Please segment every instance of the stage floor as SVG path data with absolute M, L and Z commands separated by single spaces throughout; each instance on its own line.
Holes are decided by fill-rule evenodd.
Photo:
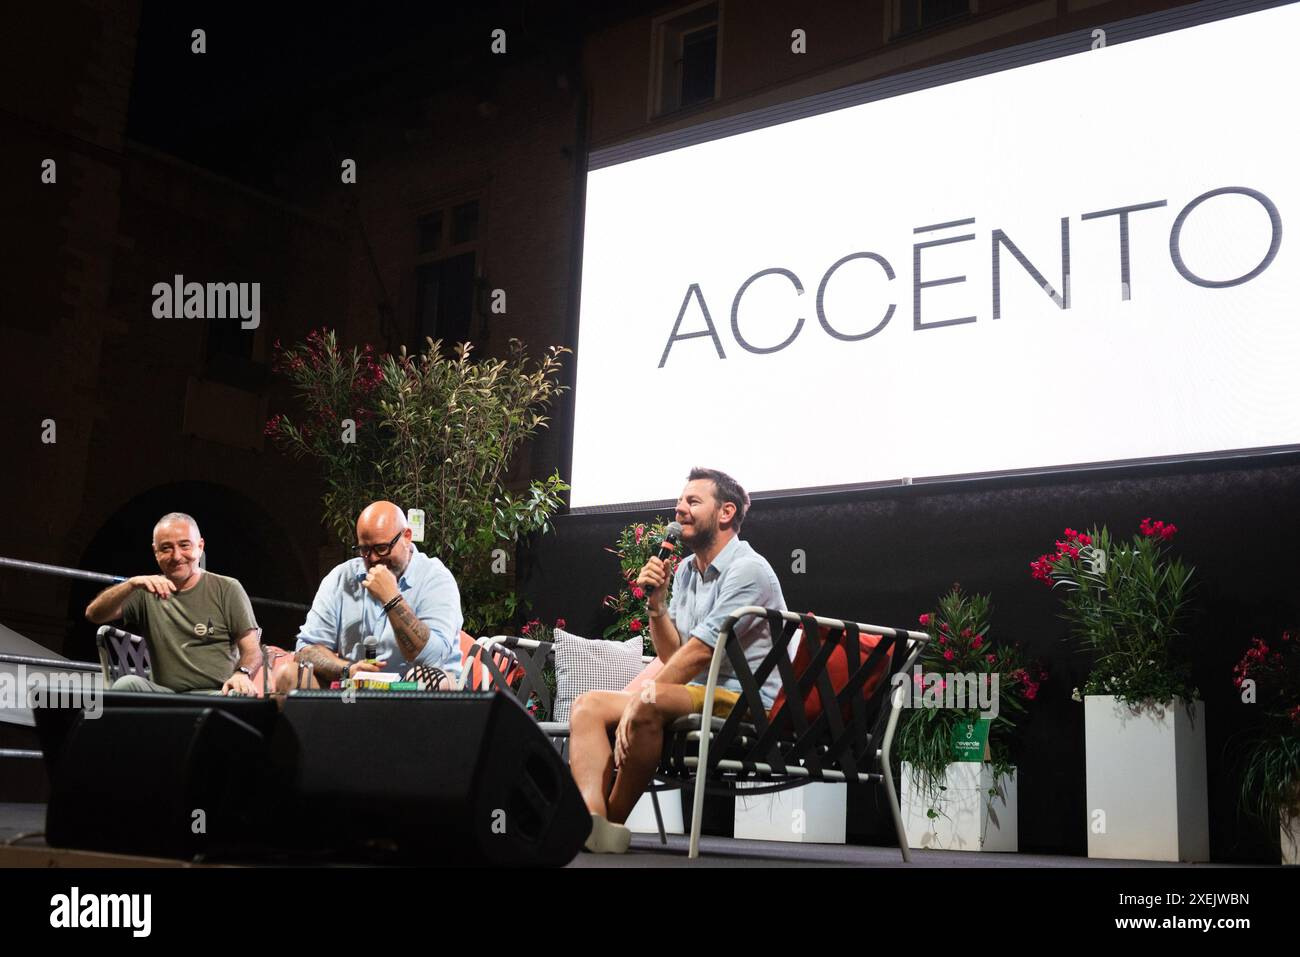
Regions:
M 1096 860 L 1080 857 L 1019 853 L 1013 854 L 912 850 L 912 865 L 905 865 L 897 848 L 868 846 L 779 843 L 705 836 L 701 841 L 701 861 L 693 862 L 687 858 L 688 837 L 670 834 L 665 847 L 656 835 L 636 834 L 627 855 L 596 855 L 582 852 L 567 866 L 579 868 L 602 867 L 681 867 L 702 865 L 713 867 L 845 867 L 984 868 L 1162 868 L 1179 867 L 1200 869 L 1256 865 L 1176 864 L 1161 862 Z M 0 867 L 193 866 L 174 860 L 49 849 L 39 835 L 44 829 L 45 804 L 15 804 L 0 804 Z

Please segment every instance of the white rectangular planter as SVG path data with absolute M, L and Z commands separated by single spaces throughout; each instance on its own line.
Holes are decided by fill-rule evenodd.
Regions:
M 845 844 L 846 839 L 847 785 L 843 783 L 814 782 L 800 787 L 768 794 L 735 797 L 734 834 L 736 839 L 813 843 Z M 748 784 L 739 781 L 736 788 L 743 790 Z
M 1290 815 L 1291 827 L 1291 837 L 1287 834 L 1284 821 L 1279 823 L 1281 855 L 1281 865 L 1300 865 L 1300 813 Z M 1287 813 L 1284 809 L 1283 814 Z
M 942 850 L 1004 852 L 1018 852 L 1018 811 L 1017 774 L 1015 768 L 998 782 L 996 795 L 989 795 L 994 786 L 992 765 L 982 762 L 953 762 L 948 765 L 943 782 L 945 789 L 932 799 L 923 794 L 909 762 L 902 763 L 900 804 L 909 847 Z M 931 819 L 927 813 L 932 806 L 939 814 Z
M 1209 860 L 1208 806 L 1204 712 L 1203 702 L 1193 702 L 1191 714 L 1179 698 L 1167 707 L 1145 707 L 1136 712 L 1110 695 L 1085 697 L 1085 733 L 1088 854 L 1090 858 L 1193 862 Z
M 666 834 L 685 834 L 681 790 L 672 790 L 658 793 L 660 809 Z M 625 825 L 635 833 L 658 834 L 658 830 L 651 792 L 645 792 L 630 813 Z

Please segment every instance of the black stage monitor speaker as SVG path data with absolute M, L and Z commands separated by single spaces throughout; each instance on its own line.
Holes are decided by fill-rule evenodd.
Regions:
M 186 858 L 244 841 L 255 818 L 255 804 L 265 772 L 266 740 L 262 733 L 227 711 L 200 703 L 187 706 L 105 708 L 97 717 L 81 716 L 68 729 L 57 754 L 47 751 L 50 791 L 45 836 L 50 846 Z
M 272 743 L 272 758 L 281 770 L 293 769 L 278 819 L 293 821 L 291 828 L 278 828 L 279 839 L 302 849 L 384 855 L 407 862 L 459 865 L 558 866 L 573 860 L 590 831 L 590 818 L 568 768 L 551 742 L 514 698 L 498 692 L 359 692 L 353 695 L 325 692 L 304 692 L 291 695 Z

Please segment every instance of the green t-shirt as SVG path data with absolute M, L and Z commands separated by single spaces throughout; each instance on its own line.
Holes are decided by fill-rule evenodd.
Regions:
M 237 638 L 257 626 L 248 597 L 236 579 L 204 571 L 195 587 L 174 593 L 164 600 L 144 589 L 134 589 L 123 605 L 124 624 L 129 631 L 143 634 L 147 640 L 154 682 L 178 692 L 219 689 L 235 670 L 239 660 Z

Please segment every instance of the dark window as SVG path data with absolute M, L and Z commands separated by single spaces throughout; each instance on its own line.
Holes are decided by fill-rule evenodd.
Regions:
M 237 316 L 225 318 L 211 318 L 207 320 L 209 328 L 207 358 L 211 359 L 220 356 L 251 360 L 253 355 L 254 330 L 241 328 L 241 319 Z
M 455 206 L 452 211 L 452 234 L 451 241 L 453 245 L 474 241 L 478 234 L 478 226 L 479 206 L 478 201 L 474 200 Z
M 689 106 L 697 103 L 710 101 L 714 98 L 717 60 L 717 25 L 712 25 L 706 28 L 688 33 L 683 38 L 681 73 L 681 107 Z
M 924 29 L 930 26 L 970 13 L 970 0 L 900 0 L 900 16 L 898 33 L 903 34 Z
M 421 217 L 418 222 L 419 236 L 419 253 L 435 252 L 441 248 L 441 242 L 443 223 L 443 211 L 439 210 Z
M 707 3 L 655 21 L 654 29 L 657 47 L 658 90 L 654 101 L 657 112 L 661 114 L 714 100 L 717 94 L 720 38 L 719 4 Z
M 472 338 L 471 329 L 474 310 L 475 254 L 470 252 L 422 264 L 417 267 L 417 323 L 418 341 L 422 342 L 427 337 L 443 341 L 444 350 L 449 351 L 457 344 Z

